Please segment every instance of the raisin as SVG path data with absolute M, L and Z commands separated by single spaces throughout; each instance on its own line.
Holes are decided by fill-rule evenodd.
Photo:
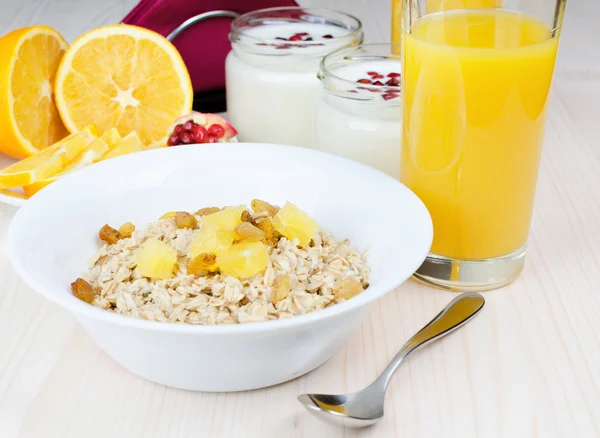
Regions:
M 190 275 L 196 275 L 202 272 L 207 270 L 215 264 L 216 257 L 214 254 L 206 253 L 201 253 L 189 262 L 187 266 L 187 273 Z
M 106 223 L 99 232 L 99 238 L 103 241 L 111 245 L 117 243 L 121 237 L 119 231 L 111 227 Z
M 236 227 L 235 231 L 239 240 L 250 241 L 260 241 L 265 240 L 266 236 L 264 232 L 260 229 L 249 222 L 243 222 Z
M 176 226 L 180 229 L 185 228 L 195 229 L 198 225 L 198 221 L 194 216 L 187 212 L 180 211 L 176 213 L 175 218 L 175 222 Z
M 87 303 L 91 304 L 94 300 L 95 294 L 91 285 L 86 281 L 81 278 L 77 278 L 71 285 L 72 292 L 75 297 Z
M 254 212 L 257 213 L 264 211 L 266 211 L 269 216 L 274 216 L 278 212 L 280 208 L 269 203 L 258 199 L 255 199 L 251 201 L 251 206 Z
M 208 207 L 200 209 L 194 213 L 197 216 L 203 216 L 215 213 L 220 211 L 220 208 L 216 207 Z
M 121 226 L 118 231 L 122 239 L 123 238 L 130 238 L 135 230 L 135 225 L 130 222 L 127 222 L 122 225 Z

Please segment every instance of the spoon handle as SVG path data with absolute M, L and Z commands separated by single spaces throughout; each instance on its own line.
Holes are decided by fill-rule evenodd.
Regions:
M 370 386 L 385 391 L 391 378 L 399 366 L 410 353 L 458 329 L 471 320 L 474 316 L 480 312 L 484 305 L 485 301 L 484 297 L 478 293 L 463 293 L 455 298 L 434 318 L 410 339 L 405 344 L 382 373 Z

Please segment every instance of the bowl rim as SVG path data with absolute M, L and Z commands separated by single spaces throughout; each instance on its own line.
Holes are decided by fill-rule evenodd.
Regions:
M 269 332 L 275 330 L 284 330 L 315 323 L 359 309 L 389 293 L 408 279 L 418 268 L 429 252 L 433 237 L 433 224 L 427 208 L 417 195 L 396 179 L 374 168 L 338 155 L 312 149 L 294 146 L 262 143 L 227 143 L 211 145 L 196 145 L 192 150 L 198 150 L 216 148 L 234 150 L 238 148 L 246 149 L 250 147 L 283 151 L 289 150 L 310 155 L 325 155 L 359 168 L 361 172 L 378 174 L 398 186 L 417 202 L 418 208 L 424 213 L 426 240 L 422 249 L 406 276 L 399 279 L 385 281 L 376 287 L 372 286 L 362 293 L 342 303 L 316 311 L 283 319 L 241 324 L 220 324 L 210 325 L 163 322 L 140 319 L 107 311 L 83 302 L 69 293 L 61 294 L 52 293 L 29 274 L 17 253 L 15 238 L 20 217 L 26 214 L 30 208 L 35 208 L 37 201 L 51 195 L 53 188 L 63 185 L 63 181 L 58 181 L 49 187 L 51 191 L 43 190 L 31 198 L 33 202 L 29 202 L 17 211 L 10 224 L 6 239 L 7 253 L 13 267 L 21 279 L 37 293 L 74 313 L 76 317 L 83 316 L 105 323 L 132 328 L 165 332 L 213 335 L 226 335 L 246 333 Z M 105 162 L 95 163 L 93 167 L 105 166 L 110 162 L 120 162 L 131 159 L 139 154 L 177 154 L 179 150 L 191 150 L 187 148 L 161 148 L 114 158 Z M 92 165 L 61 178 L 65 180 L 76 178 Z

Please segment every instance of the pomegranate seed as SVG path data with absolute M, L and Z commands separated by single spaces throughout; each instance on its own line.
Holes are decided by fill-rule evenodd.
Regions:
M 379 74 L 374 76 L 373 75 L 373 79 L 380 79 L 384 78 L 384 76 Z
M 175 128 L 174 130 L 174 134 L 175 134 L 179 135 L 183 130 L 183 126 L 182 124 L 178 124 Z
M 208 133 L 211 134 L 215 135 L 219 138 L 223 137 L 225 132 L 224 128 L 220 125 L 216 124 L 211 124 L 208 129 Z
M 354 93 L 358 93 L 358 91 L 356 90 L 347 90 L 347 92 Z
M 360 79 L 356 81 L 359 83 L 368 84 L 371 84 L 371 80 L 367 79 Z
M 379 81 L 376 81 L 372 83 L 372 85 L 381 86 L 385 85 L 383 83 Z
M 194 128 L 193 133 L 193 137 L 195 142 L 198 143 L 202 143 L 204 140 L 207 133 L 207 129 L 202 126 L 198 126 Z
M 370 92 L 374 92 L 379 93 L 381 92 L 381 90 L 374 88 L 367 88 Z
M 327 34 L 322 37 L 325 39 L 330 39 L 334 38 L 332 35 L 328 34 Z
M 398 80 L 394 78 L 390 79 L 385 83 L 385 85 L 392 86 L 399 86 L 400 84 Z
M 374 71 L 370 71 L 366 73 L 371 76 L 375 76 L 379 75 L 379 73 Z
M 397 78 L 401 76 L 401 74 L 400 73 L 392 72 L 388 74 L 387 77 L 392 78 Z
M 184 144 L 189 144 L 193 142 L 193 137 L 191 133 L 185 132 L 180 137 L 181 142 Z
M 213 134 L 209 134 L 208 133 L 207 138 L 208 143 L 214 143 L 218 142 L 218 139 L 216 135 Z
M 307 37 L 309 38 L 305 38 L 304 41 L 313 41 L 313 38 L 311 37 Z
M 178 144 L 179 138 L 177 135 L 174 134 L 170 136 L 167 143 L 168 146 L 173 146 Z
M 183 125 L 183 130 L 187 131 L 191 131 L 192 130 L 194 126 L 194 122 L 190 120 L 190 121 L 185 122 Z
M 386 94 L 382 94 L 382 98 L 387 101 L 388 100 L 393 98 L 398 97 L 398 95 L 393 93 L 384 93 Z
M 287 40 L 292 41 L 298 41 L 302 40 L 302 37 L 297 35 L 294 35 L 292 36 Z

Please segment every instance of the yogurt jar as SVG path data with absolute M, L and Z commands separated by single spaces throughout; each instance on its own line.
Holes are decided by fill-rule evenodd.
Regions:
M 317 74 L 320 62 L 325 55 L 339 48 L 362 43 L 362 26 L 359 20 L 347 14 L 327 10 L 296 7 L 261 9 L 241 16 L 233 21 L 230 38 L 233 47 L 226 60 L 226 78 L 228 118 L 238 131 L 239 141 L 276 143 L 303 146 L 311 146 L 315 99 L 321 87 Z
M 400 87 L 401 65 L 397 44 L 366 44 L 342 49 L 327 55 L 321 62 L 319 76 L 322 82 L 322 89 L 317 100 L 315 110 L 313 148 L 344 156 L 376 168 L 398 179 L 400 175 L 401 137 L 401 108 Z

